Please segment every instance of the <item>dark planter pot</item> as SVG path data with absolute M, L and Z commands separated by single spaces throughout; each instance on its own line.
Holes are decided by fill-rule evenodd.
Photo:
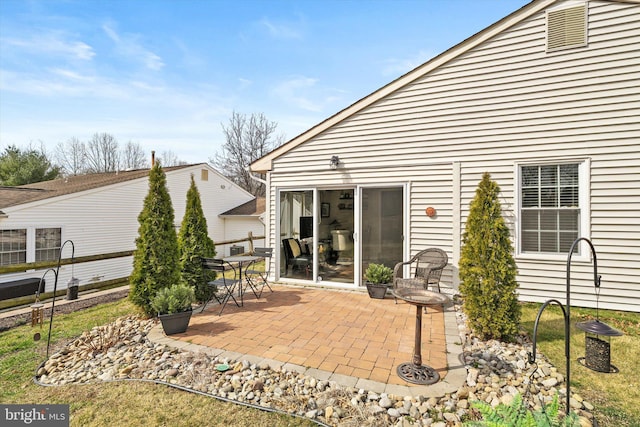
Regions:
M 188 310 L 188 311 L 170 314 L 166 314 L 158 316 L 162 324 L 165 334 L 168 335 L 183 333 L 187 330 L 192 313 L 192 310 Z
M 370 298 L 380 299 L 384 299 L 386 293 L 389 286 L 388 284 L 375 284 L 368 282 L 366 284 L 367 288 Z

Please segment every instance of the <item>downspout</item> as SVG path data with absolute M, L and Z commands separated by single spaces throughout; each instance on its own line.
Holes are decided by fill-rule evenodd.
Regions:
M 249 173 L 249 177 L 254 180 L 265 185 L 265 187 L 267 186 L 267 182 L 264 180 L 253 175 L 250 169 L 250 166 L 248 166 L 244 169 Z

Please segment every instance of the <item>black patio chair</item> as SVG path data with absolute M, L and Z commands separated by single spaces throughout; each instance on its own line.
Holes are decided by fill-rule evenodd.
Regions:
M 238 307 L 242 306 L 235 298 L 234 293 L 240 282 L 237 278 L 236 269 L 230 264 L 221 259 L 206 258 L 202 258 L 202 263 L 203 269 L 216 272 L 216 279 L 212 281 L 208 281 L 207 285 L 214 288 L 210 298 L 204 303 L 201 312 L 205 309 L 206 305 L 214 298 L 221 306 L 220 315 L 231 298 Z M 229 271 L 233 271 L 233 278 L 228 278 L 225 273 Z
M 268 282 L 268 278 L 270 274 L 271 260 L 273 252 L 272 248 L 258 247 L 254 249 L 253 255 L 262 258 L 259 260 L 254 261 L 245 268 L 245 277 L 249 286 L 252 290 L 256 298 L 260 298 L 265 286 L 272 292 L 273 291 Z M 264 269 L 257 269 L 256 264 L 264 260 Z

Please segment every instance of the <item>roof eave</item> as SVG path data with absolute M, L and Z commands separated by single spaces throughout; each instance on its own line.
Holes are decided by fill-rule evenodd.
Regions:
M 423 64 L 403 75 L 374 92 L 359 100 L 286 143 L 257 160 L 250 165 L 251 171 L 265 174 L 273 169 L 273 161 L 282 155 L 323 132 L 331 127 L 393 92 L 425 75 L 434 69 L 452 60 L 488 39 L 521 21 L 527 17 L 544 9 L 559 0 L 532 0 L 531 2 L 484 29 L 461 42 Z

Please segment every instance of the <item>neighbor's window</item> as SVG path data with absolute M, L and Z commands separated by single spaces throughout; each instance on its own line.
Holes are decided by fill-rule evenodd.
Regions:
M 13 229 L 11 230 L 0 230 L 0 266 L 6 266 L 14 264 L 26 263 L 26 246 L 27 234 L 26 229 Z
M 35 230 L 35 261 L 54 261 L 58 259 L 61 243 L 61 228 L 43 228 Z
M 572 244 L 580 234 L 579 175 L 579 163 L 567 164 L 521 166 L 521 187 L 520 192 L 521 208 L 521 238 L 520 247 L 522 253 L 568 253 Z

